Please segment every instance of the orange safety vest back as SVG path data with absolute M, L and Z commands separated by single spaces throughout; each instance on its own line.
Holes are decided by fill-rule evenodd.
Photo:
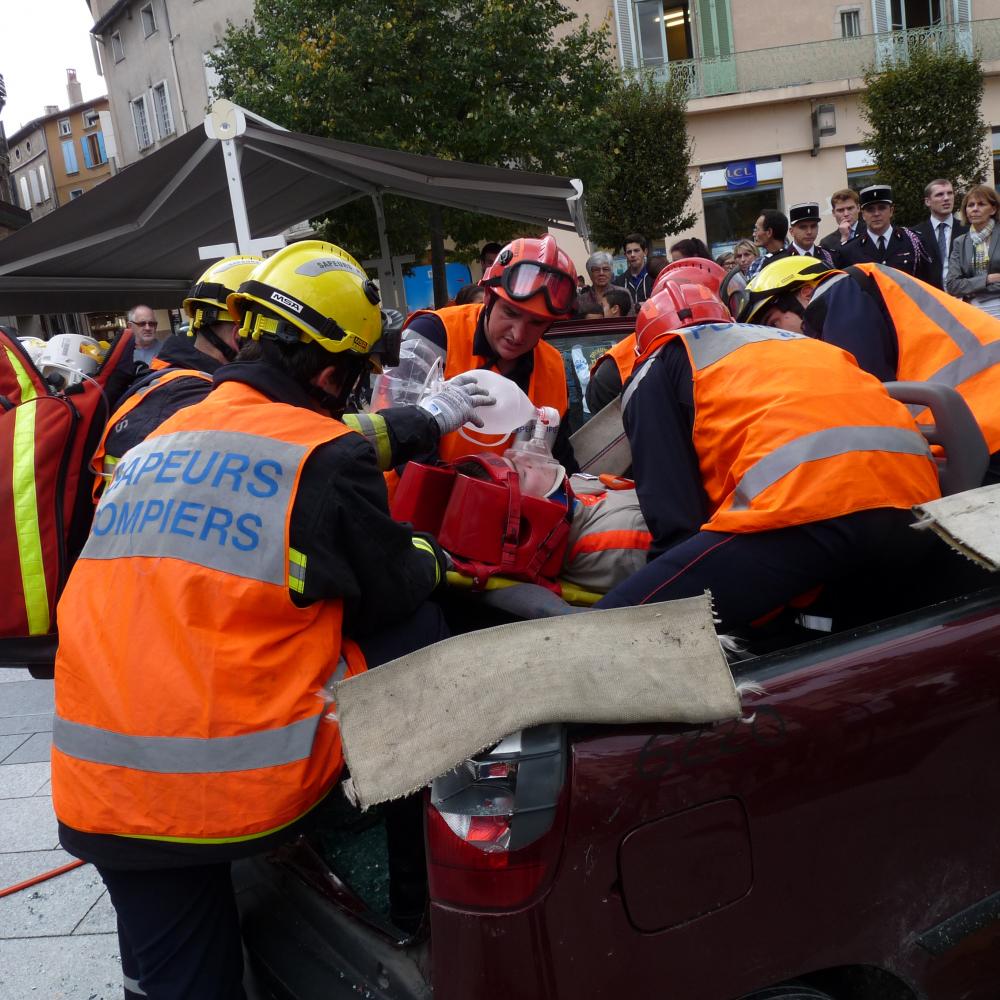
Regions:
M 934 382 L 951 386 L 963 397 L 982 429 L 991 453 L 1000 452 L 1000 322 L 982 310 L 891 267 L 879 264 L 865 263 L 852 266 L 874 280 L 893 323 L 898 345 L 897 378 L 902 381 Z
M 591 371 L 591 376 L 596 371 L 597 367 L 609 359 L 614 362 L 619 372 L 623 387 L 632 374 L 637 363 L 636 346 L 636 337 L 634 331 L 612 347 L 595 362 Z
M 121 455 L 112 455 L 107 452 L 108 438 L 113 429 L 144 401 L 150 392 L 160 389 L 179 379 L 194 378 L 212 384 L 212 375 L 192 369 L 178 369 L 163 363 L 160 367 L 163 372 L 145 386 L 128 397 L 109 418 L 97 448 L 91 460 L 90 465 L 95 477 L 92 494 L 96 504 L 105 485 L 109 482 Z
M 481 304 L 469 304 L 442 308 L 433 312 L 443 323 L 447 336 L 447 350 L 444 375 L 447 379 L 475 369 L 487 367 L 487 358 L 473 354 L 473 344 L 480 315 L 485 307 Z M 561 353 L 541 339 L 533 350 L 533 368 L 528 387 L 527 394 L 536 407 L 549 406 L 555 408 L 562 418 L 568 409 L 568 394 L 564 364 Z M 454 462 L 468 455 L 489 452 L 501 455 L 510 446 L 508 437 L 499 443 L 491 443 L 487 437 L 484 443 L 464 438 L 456 431 L 443 436 L 439 445 L 439 455 L 443 461 Z M 424 309 L 415 313 L 408 319 L 407 324 L 415 316 L 432 312 Z
M 662 340 L 681 339 L 692 367 L 695 413 L 693 440 L 711 513 L 702 529 L 737 533 L 763 531 L 810 523 L 873 508 L 905 508 L 940 496 L 936 467 L 928 445 L 904 406 L 890 398 L 878 380 L 859 369 L 850 355 L 838 348 L 801 335 L 771 328 L 730 324 L 709 324 L 667 334 Z M 649 371 L 651 362 L 637 372 L 622 398 L 625 407 Z
M 179 411 L 126 455 L 96 509 L 91 535 L 69 579 L 59 610 L 63 626 L 57 660 L 51 779 L 55 812 L 64 824 L 84 832 L 192 843 L 248 841 L 281 830 L 311 809 L 337 781 L 342 767 L 340 732 L 319 695 L 329 681 L 364 670 L 361 651 L 342 635 L 342 601 L 329 599 L 298 608 L 289 591 L 302 591 L 306 556 L 289 549 L 289 524 L 302 469 L 313 449 L 350 431 L 344 425 L 305 409 L 273 402 L 246 385 L 227 381 L 200 403 Z

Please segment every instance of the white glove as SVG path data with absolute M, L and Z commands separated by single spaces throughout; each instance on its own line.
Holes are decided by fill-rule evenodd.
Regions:
M 476 408 L 495 404 L 496 400 L 488 391 L 477 383 L 474 373 L 469 372 L 457 376 L 445 382 L 440 389 L 421 400 L 418 406 L 433 416 L 439 427 L 442 435 L 455 431 L 464 424 L 471 423 L 478 427 L 483 426 L 483 422 L 475 413 Z

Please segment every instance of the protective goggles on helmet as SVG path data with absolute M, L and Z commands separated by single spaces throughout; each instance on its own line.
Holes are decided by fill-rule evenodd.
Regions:
M 538 295 L 542 295 L 549 311 L 554 315 L 566 315 L 572 312 L 577 292 L 576 279 L 563 271 L 548 265 L 533 261 L 518 261 L 505 268 L 499 276 L 486 280 L 485 285 L 501 288 L 512 302 L 525 302 Z

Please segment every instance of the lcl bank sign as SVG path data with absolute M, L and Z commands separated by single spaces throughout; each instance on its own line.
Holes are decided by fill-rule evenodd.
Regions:
M 728 190 L 742 190 L 756 187 L 757 183 L 756 162 L 751 160 L 731 163 L 726 166 L 725 171 L 726 186 Z

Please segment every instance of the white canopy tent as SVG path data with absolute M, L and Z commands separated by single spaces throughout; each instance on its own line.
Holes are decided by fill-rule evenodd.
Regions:
M 380 283 L 386 305 L 401 304 L 401 275 L 392 271 L 382 200 L 385 193 L 554 228 L 576 231 L 584 240 L 588 239 L 581 182 L 553 176 L 446 160 L 290 132 L 228 102 L 219 101 L 204 123 L 72 202 L 0 242 L 0 314 L 127 309 L 141 300 L 155 308 L 176 308 L 206 259 L 282 245 L 280 233 L 297 223 L 363 197 L 373 199 L 381 247 Z

